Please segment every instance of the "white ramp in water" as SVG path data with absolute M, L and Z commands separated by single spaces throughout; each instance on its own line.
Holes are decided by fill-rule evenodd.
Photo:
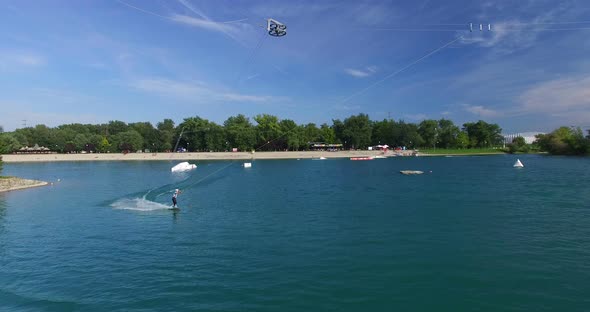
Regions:
M 524 166 L 520 160 L 518 158 L 517 160 L 514 164 L 513 167 L 518 168 L 523 168 Z
M 178 164 L 171 168 L 171 172 L 179 172 L 186 171 L 194 169 L 195 169 L 198 167 L 194 164 L 190 164 L 187 162 L 182 162 Z

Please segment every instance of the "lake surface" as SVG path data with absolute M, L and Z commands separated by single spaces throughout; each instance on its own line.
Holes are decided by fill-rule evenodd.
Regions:
M 371 161 L 351 161 L 346 159 L 253 161 L 253 168 L 244 169 L 239 162 L 199 162 L 197 170 L 183 174 L 170 173 L 173 162 L 113 162 L 4 164 L 4 174 L 55 182 L 53 186 L 0 194 L 0 311 L 587 311 L 590 306 L 590 158 L 519 156 L 526 168 L 512 169 L 516 156 L 499 156 L 390 158 Z M 171 203 L 171 190 L 181 188 L 178 214 L 166 209 Z M 422 176 L 405 176 L 398 173 L 405 169 L 426 171 Z

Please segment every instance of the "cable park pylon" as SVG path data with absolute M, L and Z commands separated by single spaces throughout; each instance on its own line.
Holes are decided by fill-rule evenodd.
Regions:
M 479 24 L 479 31 L 484 31 L 484 24 Z M 469 31 L 472 32 L 473 32 L 473 23 L 469 23 Z M 491 24 L 487 24 L 487 31 L 491 31 L 492 30 L 491 28 Z

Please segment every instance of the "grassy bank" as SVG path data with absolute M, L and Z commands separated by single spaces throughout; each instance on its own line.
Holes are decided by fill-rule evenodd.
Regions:
M 423 154 L 432 155 L 477 155 L 498 154 L 502 154 L 506 153 L 501 149 L 485 148 L 461 149 L 440 149 L 419 149 L 419 153 Z

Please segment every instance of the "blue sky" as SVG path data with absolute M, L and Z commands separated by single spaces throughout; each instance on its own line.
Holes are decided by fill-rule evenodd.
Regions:
M 111 120 L 156 122 L 169 117 L 179 123 L 184 117 L 199 116 L 221 123 L 228 117 L 241 113 L 251 117 L 260 113 L 270 113 L 302 123 L 313 122 L 319 124 L 363 112 L 375 120 L 389 117 L 415 123 L 427 118 L 448 118 L 459 124 L 480 119 L 501 124 L 504 132 L 549 131 L 561 125 L 590 127 L 590 4 L 586 1 L 320 1 L 271 1 L 121 0 L 51 1 L 5 0 L 0 3 L 0 124 L 8 131 L 21 127 L 25 118 L 28 125 L 43 124 L 51 126 L 72 122 L 99 123 Z M 269 37 L 262 26 L 269 16 L 287 25 L 288 34 L 283 37 Z M 491 23 L 492 31 L 479 32 L 479 23 Z M 476 31 L 468 32 L 468 23 L 475 23 Z

